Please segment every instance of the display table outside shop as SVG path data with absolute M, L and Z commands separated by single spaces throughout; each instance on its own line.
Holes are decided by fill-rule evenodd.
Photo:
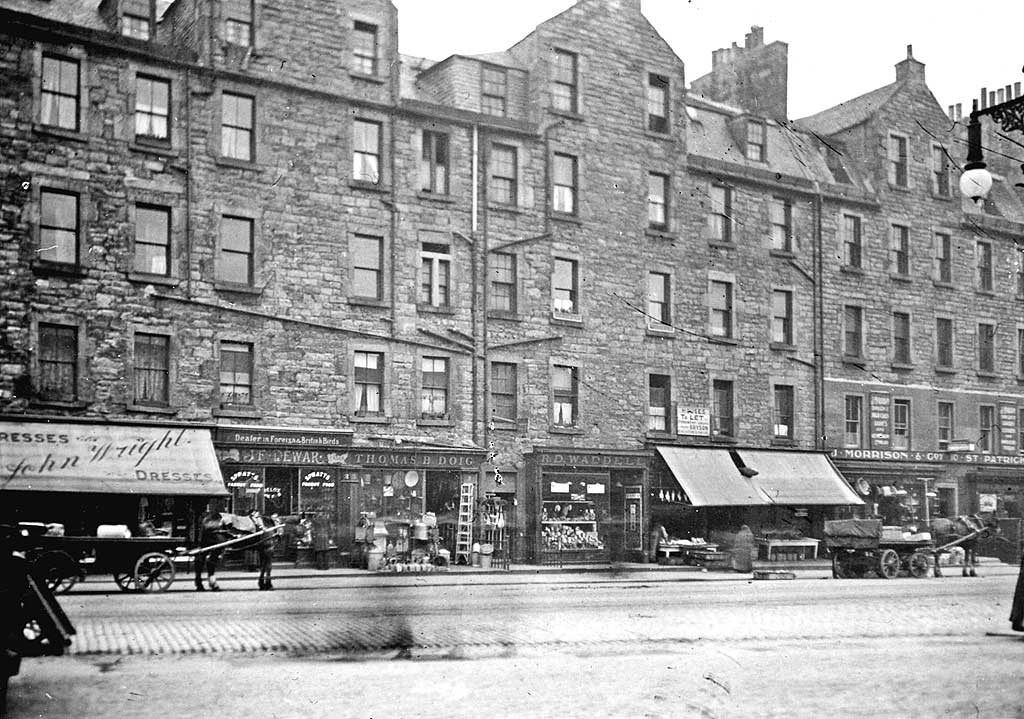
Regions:
M 718 544 L 680 544 L 663 542 L 658 544 L 658 561 L 662 563 L 672 563 L 672 558 L 677 557 L 686 564 L 699 565 L 709 561 L 720 559 L 718 548 Z
M 761 538 L 757 540 L 760 558 L 769 561 L 777 561 L 780 551 L 785 554 L 798 553 L 800 559 L 817 559 L 819 540 L 810 538 L 790 539 L 779 539 Z

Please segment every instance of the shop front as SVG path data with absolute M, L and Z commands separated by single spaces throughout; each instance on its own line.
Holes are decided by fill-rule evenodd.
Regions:
M 800 559 L 816 557 L 826 519 L 849 515 L 862 501 L 824 453 L 807 451 L 704 447 L 658 446 L 651 479 L 652 525 L 666 546 L 728 548 L 745 525 L 757 542 L 763 559 Z
M 314 551 L 326 552 L 331 566 L 366 566 L 371 548 L 379 547 L 384 556 L 408 560 L 414 553 L 444 549 L 454 556 L 460 487 L 468 482 L 476 486 L 484 451 L 452 447 L 361 446 L 353 444 L 351 432 L 337 431 L 218 427 L 215 440 L 225 479 L 237 509 L 253 508 L 283 517 L 288 529 L 278 552 L 279 561 L 312 561 Z
M 925 452 L 884 450 L 836 449 L 831 453 L 835 463 L 865 499 L 864 514 L 881 518 L 886 525 L 926 524 L 935 517 L 952 517 L 976 513 L 991 513 L 998 518 L 1020 518 L 1024 504 L 1024 455 L 1001 455 L 973 452 Z
M 0 420 L 0 523 L 34 522 L 60 528 L 52 530 L 66 536 L 97 537 L 103 531 L 117 531 L 125 538 L 160 535 L 179 537 L 190 544 L 196 541 L 197 519 L 208 499 L 227 495 L 214 452 L 209 428 L 163 424 L 127 424 L 9 420 Z
M 649 455 L 645 452 L 536 448 L 525 456 L 527 535 L 530 539 L 527 554 L 528 561 L 543 563 L 575 564 L 615 561 L 644 561 L 645 555 L 647 518 L 647 467 Z

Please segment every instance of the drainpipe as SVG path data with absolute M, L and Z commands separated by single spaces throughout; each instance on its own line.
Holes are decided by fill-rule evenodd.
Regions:
M 186 295 L 188 299 L 192 299 L 192 246 L 193 240 L 192 217 L 192 181 L 193 155 L 191 125 L 191 68 L 185 67 L 185 141 L 186 145 L 185 190 L 185 215 L 186 275 Z
M 814 299 L 813 303 L 814 339 L 815 410 L 815 448 L 819 450 L 824 449 L 825 439 L 825 419 L 824 314 L 823 275 L 824 270 L 823 249 L 823 198 L 820 183 L 815 180 L 814 212 L 815 218 L 814 241 Z
M 480 413 L 479 355 L 478 351 L 479 339 L 475 339 L 478 329 L 478 267 L 480 253 L 478 231 L 479 175 L 479 128 L 475 123 L 472 127 L 471 146 L 471 220 L 470 236 L 472 240 L 471 249 L 471 298 L 470 307 L 472 331 L 474 338 L 471 367 L 472 402 L 472 437 L 474 444 L 479 444 L 481 418 Z

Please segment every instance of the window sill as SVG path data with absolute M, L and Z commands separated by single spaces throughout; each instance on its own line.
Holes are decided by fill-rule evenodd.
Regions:
M 708 335 L 708 343 L 731 346 L 739 346 L 739 340 L 733 337 L 727 337 Z
M 350 423 L 357 424 L 375 424 L 379 425 L 390 424 L 392 420 L 390 417 L 383 415 L 363 415 L 353 414 L 348 417 Z
M 386 79 L 377 75 L 367 75 L 367 74 L 355 71 L 349 71 L 349 77 L 352 79 L 379 85 L 383 85 L 386 83 Z
M 843 355 L 841 360 L 844 365 L 850 365 L 863 370 L 866 366 L 866 359 L 859 356 L 847 355 Z
M 455 310 L 451 306 L 443 307 L 420 303 L 417 303 L 416 308 L 418 312 L 443 315 L 455 315 Z
M 350 188 L 360 190 L 379 193 L 388 193 L 389 189 L 383 186 L 382 182 L 373 183 L 368 181 L 351 179 L 348 184 Z
M 989 289 L 976 289 L 975 292 L 976 295 L 979 295 L 992 298 L 996 297 L 996 291 Z
M 82 278 L 86 276 L 86 268 L 80 264 L 76 264 L 56 262 L 45 260 L 37 260 L 31 264 L 34 274 L 53 276 L 60 276 L 72 278 Z
M 553 312 L 550 320 L 553 324 L 557 324 L 582 328 L 584 324 L 581 316 L 577 314 L 565 314 Z
M 348 297 L 346 302 L 350 305 L 357 306 L 379 308 L 386 308 L 390 306 L 385 300 L 366 297 Z
M 899 184 L 891 182 L 888 182 L 887 185 L 889 189 L 894 190 L 900 192 L 905 192 L 909 193 L 911 191 L 911 187 L 907 184 Z
M 578 112 L 574 111 L 570 111 L 549 107 L 548 112 L 552 115 L 583 123 L 584 120 L 584 116 Z
M 548 216 L 550 219 L 570 224 L 581 225 L 583 224 L 582 220 L 576 215 L 555 211 L 551 211 Z
M 88 406 L 86 402 L 82 400 L 60 400 L 34 399 L 30 401 L 29 407 L 34 408 L 64 409 L 73 410 L 85 410 Z
M 721 444 L 730 444 L 734 445 L 738 443 L 738 441 L 736 437 L 724 435 L 711 435 L 711 442 Z
M 143 284 L 147 284 L 160 285 L 173 288 L 181 284 L 179 279 L 165 275 L 161 275 L 133 272 L 127 272 L 127 279 L 131 282 Z
M 498 310 L 489 310 L 487 313 L 487 318 L 490 319 L 514 322 L 522 322 L 523 318 L 518 313 Z
M 770 444 L 771 446 L 790 447 L 794 447 L 798 444 L 796 440 L 792 438 L 782 437 L 775 437 L 771 439 Z
M 584 430 L 576 426 L 549 425 L 548 431 L 553 434 L 570 435 L 584 435 Z
M 649 337 L 672 338 L 674 337 L 676 333 L 674 327 L 668 326 L 663 324 L 653 325 L 646 325 L 646 333 Z
M 980 379 L 992 380 L 997 379 L 999 375 L 995 372 L 990 371 L 976 370 L 976 376 Z
M 263 415 L 256 407 L 227 406 L 215 408 L 212 411 L 213 416 L 217 417 L 238 418 L 259 418 Z
M 45 125 L 38 123 L 33 123 L 33 129 L 34 133 L 61 139 L 85 143 L 89 142 L 89 136 L 85 133 L 81 131 L 74 131 L 52 126 Z
M 649 227 L 644 230 L 646 236 L 654 239 L 672 241 L 676 241 L 679 237 L 678 233 L 666 228 L 661 229 L 653 227 Z
M 169 159 L 175 159 L 179 157 L 178 151 L 172 148 L 170 143 L 159 143 L 155 140 L 151 143 L 137 140 L 130 142 L 128 146 L 131 151 L 136 152 L 153 155 Z
M 524 424 L 525 420 L 517 420 L 516 421 L 502 420 L 495 420 L 492 431 L 503 432 L 509 432 L 518 431 Z
M 955 290 L 956 286 L 950 282 L 948 282 L 937 280 L 933 280 L 933 286 L 937 288 L 951 290 Z
M 787 343 L 782 343 L 772 342 L 768 344 L 771 351 L 788 352 L 797 351 L 798 348 L 795 345 Z
M 662 141 L 673 141 L 674 137 L 671 133 L 671 126 L 669 129 L 663 132 L 652 130 L 648 128 L 644 130 L 645 137 Z
M 784 250 L 775 248 L 769 249 L 769 256 L 789 260 L 796 259 L 796 254 L 791 250 Z
M 864 275 L 865 271 L 862 267 L 849 265 L 842 265 L 840 268 L 840 272 L 847 274 L 856 275 Z
M 950 366 L 935 366 L 934 371 L 938 374 L 953 375 L 957 374 L 957 370 Z
M 658 441 L 668 441 L 676 439 L 674 434 L 667 430 L 647 430 L 644 435 L 645 440 Z
M 126 406 L 126 411 L 136 413 L 144 413 L 166 415 L 175 415 L 179 412 L 177 408 L 166 405 L 146 405 L 130 403 Z
M 909 363 L 901 363 L 893 362 L 890 366 L 893 371 L 901 372 L 912 371 L 915 367 Z
M 217 280 L 214 284 L 214 289 L 218 291 L 257 296 L 262 294 L 263 289 L 255 286 L 218 281 Z
M 259 171 L 262 169 L 255 161 L 249 160 L 243 160 L 234 158 L 219 156 L 214 157 L 214 163 L 219 166 L 250 171 Z
M 736 247 L 735 243 L 730 240 L 716 239 L 709 239 L 708 243 L 710 247 L 716 247 L 726 249 L 735 249 Z
M 418 418 L 415 425 L 422 427 L 454 427 L 454 421 L 449 418 Z
M 897 273 L 890 272 L 889 274 L 890 280 L 897 282 L 908 284 L 912 284 L 912 278 L 908 275 Z
M 491 211 L 495 211 L 505 213 L 512 213 L 519 214 L 525 210 L 517 204 L 509 203 L 488 202 L 487 209 Z
M 447 193 L 438 193 L 422 189 L 417 191 L 416 195 L 418 199 L 440 203 L 451 204 L 456 202 L 456 198 Z

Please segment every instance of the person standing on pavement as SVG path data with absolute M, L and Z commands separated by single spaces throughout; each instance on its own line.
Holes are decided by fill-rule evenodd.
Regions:
M 1024 632 L 1024 556 L 1022 556 L 1021 565 L 1011 606 L 1010 622 L 1012 630 Z
M 318 570 L 325 570 L 329 568 L 330 530 L 330 524 L 326 515 L 324 512 L 316 512 L 313 517 L 312 522 L 311 536 L 315 561 L 315 565 Z

